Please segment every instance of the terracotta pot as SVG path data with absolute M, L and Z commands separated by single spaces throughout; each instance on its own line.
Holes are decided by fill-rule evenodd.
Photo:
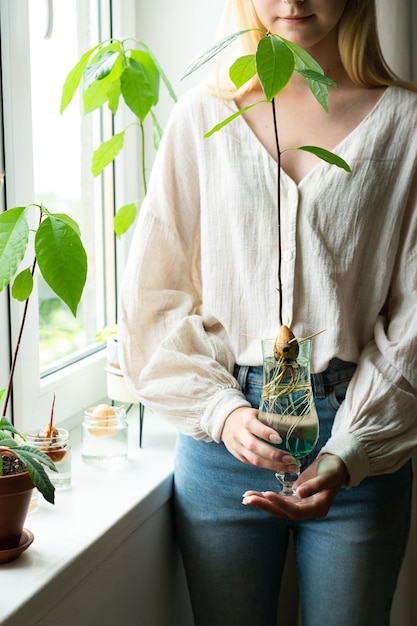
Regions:
M 0 550 L 6 550 L 17 547 L 19 544 L 31 497 L 34 486 L 27 471 L 22 473 L 5 476 L 0 476 Z M 14 456 L 11 452 L 0 449 L 0 454 L 7 454 Z

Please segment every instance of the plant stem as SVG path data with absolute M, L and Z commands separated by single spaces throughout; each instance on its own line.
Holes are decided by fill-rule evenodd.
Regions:
M 277 151 L 277 223 L 278 249 L 277 272 L 277 289 L 279 296 L 279 311 L 278 316 L 279 326 L 282 326 L 282 277 L 281 279 L 282 251 L 281 224 L 281 156 L 278 132 L 275 99 L 273 97 L 272 102 L 273 118 L 275 139 Z
M 10 397 L 12 388 L 12 383 L 17 359 L 20 347 L 21 340 L 27 316 L 28 307 L 29 301 L 28 297 L 25 302 L 22 318 L 20 325 L 18 336 L 15 348 L 13 353 L 13 357 L 11 365 L 4 403 L 3 406 L 2 415 L 5 416 L 6 414 Z M 32 268 L 32 277 L 35 271 L 36 265 L 36 257 L 35 257 Z
M 143 123 L 141 121 L 140 125 L 141 133 L 141 150 L 142 172 L 142 179 L 144 192 L 144 196 L 146 196 L 147 192 L 146 168 L 145 165 L 145 132 Z
M 54 409 L 56 396 L 54 392 L 53 397 L 52 405 L 49 423 L 49 437 L 52 437 L 53 429 Z

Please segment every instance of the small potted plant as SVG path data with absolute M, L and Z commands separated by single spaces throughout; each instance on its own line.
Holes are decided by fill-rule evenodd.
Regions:
M 54 503 L 54 487 L 45 471 L 44 466 L 55 472 L 55 464 L 45 453 L 38 449 L 27 445 L 23 437 L 6 418 L 2 417 L 0 421 L 0 551 L 14 549 L 19 545 L 32 491 L 35 486 L 49 503 Z
M 29 299 L 33 289 L 33 279 L 36 267 L 40 270 L 44 279 L 57 296 L 66 304 L 75 316 L 85 283 L 87 271 L 87 258 L 77 223 L 66 214 L 50 212 L 44 205 L 31 205 L 9 209 L 0 214 L 0 291 L 10 286 L 12 298 L 24 302 L 22 318 L 14 351 L 7 386 L 0 390 L 0 553 L 18 547 L 21 537 L 23 524 L 29 505 L 32 490 L 35 486 L 49 502 L 54 503 L 54 487 L 43 468 L 56 469 L 53 461 L 42 451 L 26 444 L 24 438 L 6 417 L 12 386 L 14 372 L 27 315 Z M 32 263 L 22 269 L 21 265 L 28 251 L 32 251 Z M 29 225 L 33 212 L 37 213 L 37 226 L 34 230 Z M 2 539 L 1 531 L 4 526 L 7 535 Z M 12 514 L 12 506 L 17 503 L 17 512 Z

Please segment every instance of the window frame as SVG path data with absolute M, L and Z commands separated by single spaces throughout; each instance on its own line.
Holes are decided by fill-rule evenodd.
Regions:
M 13 393 L 8 414 L 19 429 L 25 431 L 49 419 L 53 398 L 55 393 L 55 422 L 70 426 L 78 420 L 83 406 L 91 406 L 106 395 L 106 381 L 105 370 L 106 354 L 104 345 L 94 353 L 47 375 L 41 373 L 39 357 L 39 320 L 36 282 L 29 304 L 27 318 L 13 380 Z M 0 7 L 3 113 L 4 150 L 7 167 L 5 189 L 2 200 L 8 208 L 27 205 L 34 200 L 33 152 L 31 110 L 29 18 L 29 0 L 2 0 Z M 100 244 L 103 248 L 106 277 L 108 272 L 115 284 L 114 294 L 117 294 L 117 275 L 123 271 L 124 252 L 116 265 L 116 245 L 112 225 L 112 208 L 107 201 L 103 203 L 103 238 Z M 3 337 L 9 337 L 13 348 L 16 344 L 24 304 L 14 301 L 5 290 L 0 295 L 0 332 Z M 135 8 L 133 3 L 125 4 L 121 18 L 121 3 L 108 0 L 95 0 L 99 6 L 101 2 L 108 2 L 109 8 L 108 12 L 97 10 L 107 31 L 111 31 L 111 20 L 117 18 L 118 23 L 134 23 L 134 16 L 127 14 Z M 10 363 L 10 349 L 0 352 L 0 387 L 6 386 Z M 117 297 L 107 295 L 105 304 L 109 324 L 116 320 Z M 98 184 L 114 189 L 113 172 L 110 166 Z

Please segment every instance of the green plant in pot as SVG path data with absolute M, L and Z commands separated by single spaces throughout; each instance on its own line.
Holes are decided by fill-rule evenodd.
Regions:
M 33 488 L 36 487 L 43 495 L 47 501 L 54 503 L 54 488 L 43 466 L 47 466 L 50 470 L 55 471 L 55 464 L 45 453 L 26 444 L 24 439 L 9 421 L 4 416 L 0 421 L 0 550 L 7 550 L 16 547 L 19 543 Z
M 0 214 L 0 291 L 9 286 L 13 298 L 24 303 L 17 341 L 13 351 L 11 366 L 7 386 L 0 390 L 0 551 L 18 546 L 32 491 L 35 486 L 49 503 L 54 503 L 54 488 L 43 467 L 55 470 L 55 465 L 45 453 L 38 449 L 27 445 L 23 437 L 6 417 L 12 389 L 14 371 L 27 316 L 29 300 L 33 290 L 35 269 L 38 267 L 44 279 L 57 296 L 66 304 L 75 317 L 85 284 L 87 272 L 87 258 L 77 223 L 68 215 L 61 213 L 52 213 L 43 205 L 32 204 L 27 206 L 12 208 Z M 38 225 L 33 229 L 30 224 L 34 218 L 33 212 Z M 12 514 L 12 503 L 17 505 L 16 513 Z M 1 532 L 6 527 L 6 537 L 2 539 Z M 28 255 L 32 260 L 26 266 L 25 259 Z

